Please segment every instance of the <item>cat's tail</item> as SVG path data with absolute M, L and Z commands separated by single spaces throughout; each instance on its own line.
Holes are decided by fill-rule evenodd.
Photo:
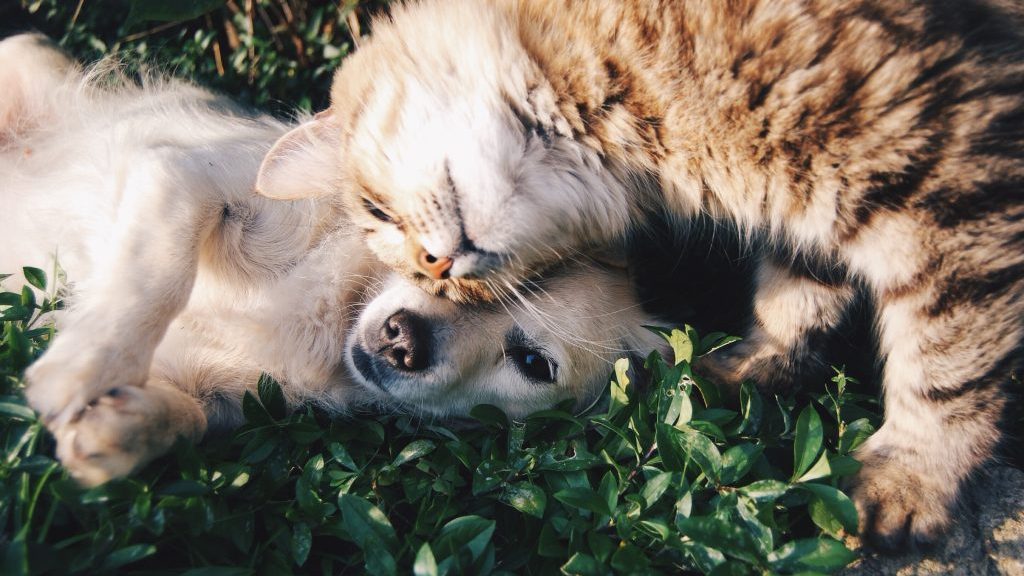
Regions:
M 52 105 L 54 95 L 67 85 L 69 77 L 78 75 L 78 68 L 66 53 L 45 36 L 34 32 L 10 37 L 0 41 L 0 151 L 19 138 L 53 121 L 60 112 Z

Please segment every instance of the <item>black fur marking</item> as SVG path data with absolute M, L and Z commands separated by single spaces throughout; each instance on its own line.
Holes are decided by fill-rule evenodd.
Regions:
M 995 214 L 1012 215 L 1016 218 L 1020 218 L 1020 212 L 1013 209 L 1024 203 L 1024 177 L 1018 177 L 1010 180 L 978 183 L 976 192 L 966 193 L 943 188 L 927 194 L 915 203 L 914 207 L 928 211 L 940 227 L 948 229 L 955 228 L 990 217 Z
M 987 271 L 983 274 L 964 277 L 954 274 L 949 277 L 939 291 L 940 295 L 926 311 L 929 316 L 936 317 L 946 314 L 959 305 L 967 302 L 978 304 L 1002 295 L 1020 285 L 1024 279 L 1024 262 L 999 269 Z
M 879 209 L 898 211 L 904 209 L 910 200 L 920 189 L 935 169 L 942 157 L 941 152 L 946 136 L 944 131 L 931 136 L 927 145 L 920 156 L 910 157 L 908 163 L 902 172 L 891 172 L 875 173 L 869 177 L 871 185 L 854 210 L 855 221 L 861 226 L 867 224 Z
M 978 137 L 972 142 L 970 151 L 975 154 L 986 156 L 1006 158 L 1014 160 L 1024 160 L 1024 102 L 1017 107 L 997 115 L 989 123 L 984 133 Z M 1020 93 L 1024 93 L 1024 84 L 1018 87 Z
M 604 66 L 608 81 L 608 89 L 604 99 L 601 105 L 602 109 L 607 110 L 617 105 L 621 104 L 628 98 L 631 91 L 631 84 L 622 67 L 617 63 L 609 59 L 604 61 Z
M 1021 352 L 1020 347 L 1003 356 L 1003 357 L 980 376 L 960 383 L 953 387 L 943 388 L 932 388 L 923 393 L 923 397 L 929 401 L 937 403 L 947 403 L 962 398 L 966 395 L 1003 386 L 1011 380 L 1013 372 L 1019 362 L 1018 358 Z M 982 414 L 986 411 L 982 407 L 973 414 Z

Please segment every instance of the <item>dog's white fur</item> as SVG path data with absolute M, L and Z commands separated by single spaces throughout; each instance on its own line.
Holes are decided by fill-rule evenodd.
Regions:
M 59 458 L 82 483 L 94 484 L 131 472 L 168 449 L 178 435 L 197 441 L 211 428 L 238 424 L 241 396 L 265 371 L 281 382 L 289 405 L 311 402 L 337 414 L 367 403 L 429 415 L 464 415 L 475 403 L 493 403 L 515 417 L 572 397 L 582 407 L 600 390 L 612 360 L 626 352 L 646 352 L 658 346 L 657 338 L 639 327 L 651 321 L 640 311 L 623 271 L 585 263 L 571 264 L 535 286 L 529 297 L 483 306 L 461 306 L 427 294 L 401 278 L 387 276 L 366 251 L 343 210 L 333 198 L 284 202 L 255 195 L 254 182 L 262 157 L 289 126 L 266 116 L 247 113 L 227 100 L 190 85 L 155 79 L 138 88 L 109 67 L 84 73 L 42 37 L 27 35 L 0 41 L 0 201 L 8 208 L 0 251 L 0 272 L 58 260 L 71 282 L 67 310 L 55 318 L 60 334 L 28 372 L 28 399 L 57 438 Z M 430 362 L 412 372 L 389 363 L 378 339 L 383 326 L 400 310 L 416 316 L 427 329 L 421 339 L 429 344 Z M 557 368 L 553 384 L 528 378 L 522 366 L 523 347 Z M 379 292 L 360 316 L 365 298 Z M 18 276 L 5 285 L 20 286 Z

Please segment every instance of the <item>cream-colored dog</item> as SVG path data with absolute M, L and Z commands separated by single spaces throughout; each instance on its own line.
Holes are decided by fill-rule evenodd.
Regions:
M 241 109 L 225 99 L 184 83 L 155 80 L 140 88 L 107 69 L 85 73 L 43 38 L 28 35 L 0 41 L 0 200 L 7 209 L 0 251 L 0 272 L 59 260 L 71 282 L 67 309 L 55 318 L 60 334 L 27 374 L 29 400 L 58 440 L 58 457 L 82 483 L 94 484 L 129 473 L 167 450 L 179 435 L 197 441 L 210 429 L 235 425 L 241 420 L 240 399 L 264 371 L 280 381 L 289 404 L 312 403 L 338 414 L 364 404 L 433 416 L 465 415 L 474 404 L 491 403 L 518 417 L 570 398 L 585 407 L 603 387 L 612 360 L 627 353 L 646 353 L 660 343 L 640 325 L 650 322 L 638 306 L 623 271 L 587 262 L 574 262 L 492 304 L 467 307 L 427 294 L 399 277 L 387 275 L 367 253 L 334 196 L 291 202 L 269 200 L 252 192 L 259 164 L 274 142 L 292 126 Z M 8 288 L 20 286 L 17 277 L 6 281 Z

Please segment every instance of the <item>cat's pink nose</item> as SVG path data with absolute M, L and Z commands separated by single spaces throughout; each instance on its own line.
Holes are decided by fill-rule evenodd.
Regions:
M 421 247 L 417 256 L 417 264 L 420 270 L 429 277 L 436 280 L 448 279 L 449 273 L 454 261 L 448 257 L 437 257 L 431 254 Z

